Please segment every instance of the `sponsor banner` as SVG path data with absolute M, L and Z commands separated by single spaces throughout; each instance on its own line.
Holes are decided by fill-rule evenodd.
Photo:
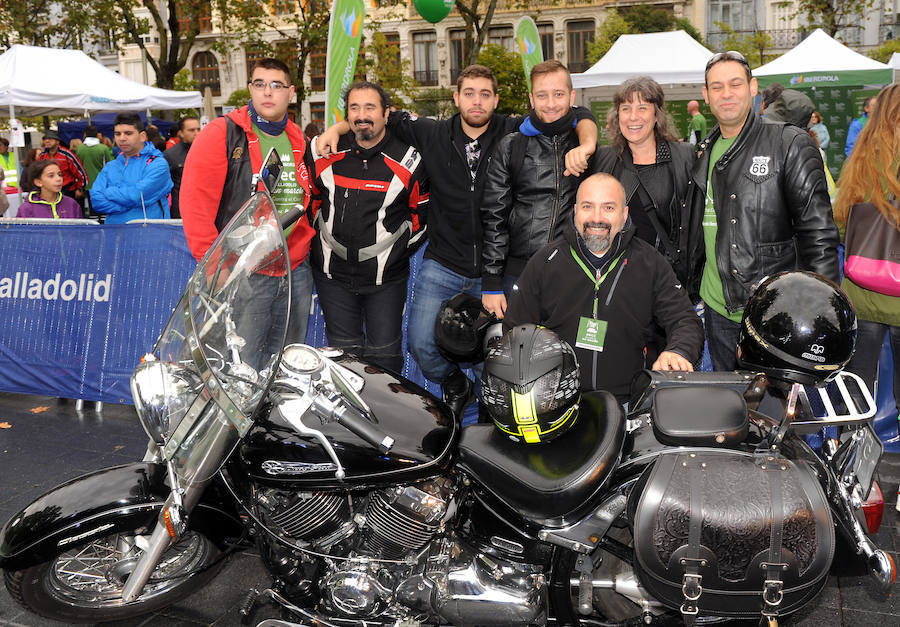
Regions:
M 880 85 L 890 84 L 893 80 L 892 69 L 864 70 L 842 70 L 809 72 L 792 74 L 757 76 L 758 84 L 760 90 L 773 83 L 778 83 L 786 87 L 797 89 L 816 86 L 820 87 Z
M 116 403 L 131 402 L 129 378 L 142 355 L 152 348 L 196 264 L 187 247 L 182 228 L 178 225 L 93 225 L 10 224 L 0 234 L 0 390 Z
M 529 92 L 531 91 L 531 86 L 530 73 L 532 68 L 543 61 L 543 53 L 537 27 L 533 19 L 528 16 L 524 16 L 519 21 L 515 30 L 515 37 L 517 45 L 522 61 Z
M 364 0 L 334 0 L 332 5 L 327 48 L 326 87 L 326 112 L 325 127 L 329 127 L 344 118 L 345 103 L 342 97 L 343 90 L 353 82 L 362 34 L 365 11 Z

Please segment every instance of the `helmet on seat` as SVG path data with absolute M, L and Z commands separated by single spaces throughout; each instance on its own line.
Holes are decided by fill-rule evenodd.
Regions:
M 442 355 L 451 362 L 460 363 L 478 363 L 484 360 L 486 334 L 491 324 L 496 323 L 495 317 L 483 309 L 481 299 L 465 293 L 459 293 L 442 303 L 435 320 L 434 331 L 435 343 Z
M 857 322 L 855 312 L 848 298 L 837 285 L 817 274 L 809 272 L 793 271 L 776 274 L 762 280 L 755 289 L 745 308 L 741 324 L 737 358 L 740 367 L 765 372 L 770 378 L 810 385 L 820 385 L 833 379 L 852 357 L 857 339 Z
M 482 402 L 497 428 L 516 439 L 520 438 L 529 444 L 549 441 L 561 435 L 573 425 L 578 414 L 580 376 L 578 364 L 573 349 L 552 331 L 529 323 L 512 328 L 488 351 L 482 377 Z

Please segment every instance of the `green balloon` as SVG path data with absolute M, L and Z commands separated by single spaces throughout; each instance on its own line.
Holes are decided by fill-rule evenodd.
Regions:
M 444 19 L 450 13 L 454 6 L 456 0 L 413 0 L 414 6 L 423 19 L 431 23 L 437 23 Z

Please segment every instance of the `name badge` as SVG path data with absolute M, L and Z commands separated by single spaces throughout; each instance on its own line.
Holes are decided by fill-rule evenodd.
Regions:
M 586 317 L 581 317 L 578 330 L 576 337 L 576 347 L 595 351 L 602 352 L 604 345 L 607 328 L 607 321 Z

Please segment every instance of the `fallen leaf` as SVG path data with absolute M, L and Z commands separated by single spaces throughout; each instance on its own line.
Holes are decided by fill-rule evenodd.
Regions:
M 50 410 L 50 406 L 41 406 L 33 408 L 30 411 L 31 413 L 36 414 L 42 413 Z
M 0 429 L 9 429 L 13 426 L 10 423 L 6 422 L 0 422 Z

